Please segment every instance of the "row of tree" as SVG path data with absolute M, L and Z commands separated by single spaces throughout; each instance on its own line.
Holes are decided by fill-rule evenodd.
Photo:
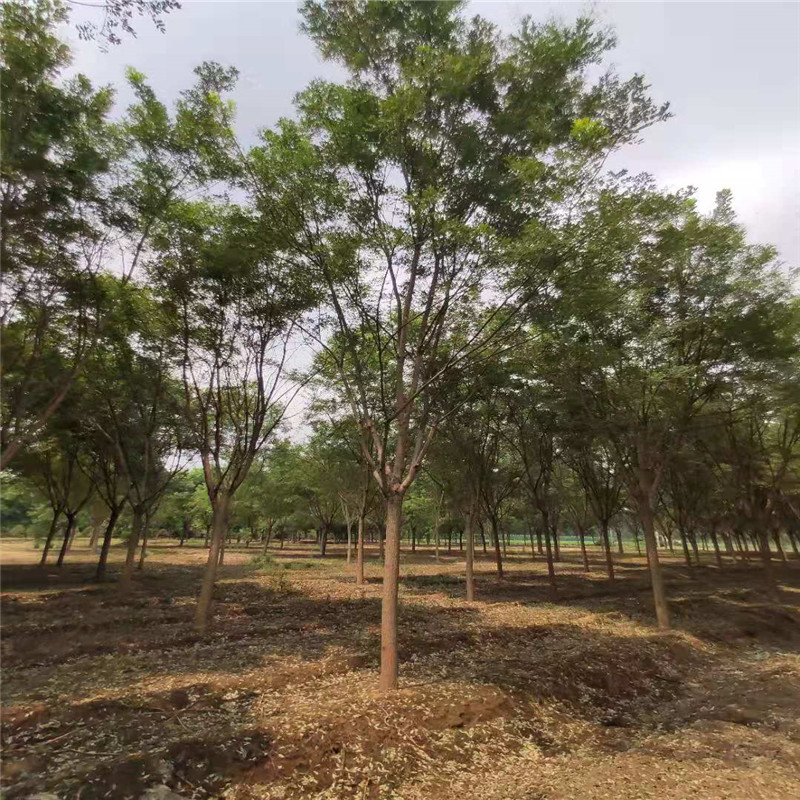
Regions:
M 381 687 L 396 686 L 399 559 L 402 530 L 438 531 L 446 518 L 464 532 L 467 598 L 474 598 L 473 557 L 477 530 L 491 541 L 502 578 L 502 548 L 511 518 L 543 542 L 554 594 L 560 535 L 595 532 L 613 580 L 610 528 L 624 510 L 647 553 L 658 625 L 670 627 L 658 548 L 679 538 L 690 562 L 701 540 L 711 542 L 718 559 L 757 547 L 773 595 L 772 549 L 796 544 L 800 509 L 800 300 L 773 249 L 749 244 L 724 191 L 710 216 L 699 213 L 690 191 L 662 192 L 649 177 L 604 173 L 605 159 L 670 114 L 650 99 L 644 79 L 596 69 L 615 40 L 589 18 L 539 25 L 527 20 L 507 36 L 479 17 L 467 19 L 460 2 L 304 2 L 301 25 L 325 58 L 340 62 L 350 77 L 340 84 L 317 80 L 297 97 L 295 118 L 261 132 L 254 148 L 239 145 L 230 101 L 237 71 L 207 62 L 170 110 L 134 69 L 127 76 L 136 100 L 121 117 L 112 118 L 113 89 L 92 87 L 84 76 L 65 77 L 70 52 L 56 32 L 66 13 L 58 2 L 39 0 L 2 6 L 2 465 L 18 482 L 37 489 L 52 509 L 43 560 L 63 519 L 62 560 L 81 510 L 103 508 L 98 577 L 103 577 L 112 537 L 123 514 L 131 515 L 122 586 L 129 586 L 140 540 L 159 511 L 177 502 L 182 526 L 197 499 L 184 478 L 189 466 L 198 469 L 208 507 L 209 552 L 195 617 L 200 631 L 208 625 L 214 582 L 231 526 L 249 515 L 264 537 L 302 503 L 325 541 L 342 521 L 363 542 L 367 517 L 379 514 L 384 561 Z M 301 396 L 313 432 L 299 449 L 283 441 Z

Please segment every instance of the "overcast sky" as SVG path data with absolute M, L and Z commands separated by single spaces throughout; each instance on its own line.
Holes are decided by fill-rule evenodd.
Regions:
M 648 78 L 655 101 L 670 100 L 674 118 L 646 132 L 644 143 L 617 155 L 613 167 L 653 173 L 665 187 L 696 185 L 701 206 L 708 209 L 718 189 L 733 189 L 736 208 L 754 240 L 775 244 L 789 267 L 800 266 L 800 2 L 673 2 L 600 3 L 593 6 L 597 17 L 616 28 L 619 44 L 609 59 L 622 77 L 639 71 Z M 124 86 L 124 68 L 129 64 L 145 72 L 159 96 L 168 101 L 193 82 L 192 67 L 207 59 L 238 67 L 241 78 L 234 97 L 238 111 L 238 129 L 243 142 L 251 141 L 255 131 L 293 113 L 292 98 L 315 77 L 337 78 L 341 71 L 320 59 L 309 40 L 299 33 L 297 4 L 275 0 L 183 0 L 183 8 L 166 18 L 167 32 L 161 35 L 147 21 L 136 24 L 138 38 L 125 37 L 122 44 L 103 54 L 95 44 L 78 42 L 73 27 L 68 33 L 75 50 L 75 67 L 97 82 L 116 85 L 121 107 L 132 99 Z M 554 15 L 570 19 L 589 7 L 585 3 L 491 2 L 472 2 L 471 9 L 510 31 L 525 14 L 541 20 Z M 87 9 L 77 9 L 73 21 L 95 13 Z

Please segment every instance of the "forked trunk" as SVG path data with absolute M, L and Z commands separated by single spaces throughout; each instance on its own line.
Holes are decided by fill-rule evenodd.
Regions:
M 66 516 L 67 518 L 67 522 L 63 539 L 62 544 L 56 564 L 59 569 L 62 565 L 66 554 L 69 548 L 69 544 L 74 534 L 75 526 L 75 520 L 76 514 L 67 512 Z
M 386 539 L 384 549 L 384 571 L 381 628 L 381 658 L 379 686 L 381 691 L 386 692 L 397 688 L 398 676 L 398 650 L 397 631 L 400 541 L 402 522 L 402 513 L 403 495 L 393 493 L 387 498 L 386 519 Z
M 97 581 L 104 581 L 107 569 L 107 560 L 114 528 L 122 508 L 121 506 L 111 511 L 104 535 L 104 536 L 95 576 Z
M 194 624 L 197 631 L 201 633 L 205 632 L 209 624 L 211 613 L 211 605 L 220 553 L 227 531 L 227 525 L 229 498 L 219 494 L 215 500 L 212 519 L 210 547 L 203 577 L 200 594 L 196 608 Z
M 47 557 L 56 531 L 59 518 L 62 512 L 60 508 L 53 513 L 53 514 L 48 532 L 43 549 L 39 564 L 40 568 L 43 568 L 46 564 Z
M 132 510 L 133 516 L 130 536 L 127 544 L 126 559 L 123 567 L 118 586 L 120 593 L 127 593 L 131 587 L 135 559 L 141 534 L 144 512 L 142 506 L 134 506 Z
M 266 556 L 271 541 L 274 525 L 274 521 L 270 520 L 268 526 L 267 531 L 264 537 L 263 552 Z
M 694 553 L 695 563 L 699 566 L 701 562 L 699 550 L 697 542 L 697 537 L 693 529 L 689 529 L 689 537 L 693 552 Z
M 650 502 L 651 491 L 642 491 L 638 504 L 639 517 L 643 528 L 654 601 L 656 616 L 658 627 L 664 630 L 670 629 L 670 623 L 669 612 L 665 594 L 662 571 L 658 554 L 654 526 L 654 514 Z M 645 483 L 648 478 L 644 477 L 641 482 Z

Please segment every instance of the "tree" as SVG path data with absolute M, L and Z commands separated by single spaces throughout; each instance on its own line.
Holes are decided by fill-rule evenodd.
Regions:
M 257 456 L 278 427 L 288 404 L 301 384 L 287 380 L 284 368 L 291 344 L 292 318 L 303 310 L 308 301 L 305 287 L 272 255 L 269 244 L 259 232 L 258 221 L 237 207 L 216 207 L 204 202 L 176 202 L 157 238 L 159 257 L 152 263 L 150 275 L 163 294 L 167 317 L 174 323 L 170 332 L 183 385 L 183 418 L 193 447 L 199 453 L 209 500 L 213 510 L 211 543 L 195 619 L 196 628 L 204 631 L 209 621 L 211 600 L 221 549 L 227 536 L 231 502 Z
M 103 221 L 108 190 L 105 178 L 119 153 L 117 138 L 108 120 L 112 97 L 111 88 L 95 89 L 82 74 L 63 82 L 60 75 L 70 65 L 70 49 L 55 36 L 56 26 L 66 18 L 62 5 L 41 0 L 35 3 L 5 2 L 0 10 L 1 67 L 0 76 L 3 136 L 0 157 L 0 257 L 3 267 L 1 323 L 3 344 L 2 467 L 7 467 L 24 445 L 38 437 L 71 388 L 91 348 L 102 313 L 101 297 L 94 291 L 94 280 L 109 254 L 108 228 Z
M 492 221 L 507 232 L 519 225 L 520 214 L 511 201 L 518 179 L 517 158 L 542 157 L 570 137 L 575 118 L 618 110 L 614 132 L 603 146 L 632 138 L 633 130 L 663 115 L 644 96 L 641 80 L 626 84 L 608 76 L 594 88 L 586 84 L 582 71 L 613 43 L 584 19 L 571 29 L 554 24 L 539 28 L 525 21 L 519 34 L 502 42 L 490 25 L 479 18 L 465 22 L 458 3 L 305 2 L 304 27 L 325 57 L 341 62 L 352 76 L 345 86 L 317 82 L 299 97 L 301 124 L 283 123 L 254 153 L 249 165 L 255 196 L 285 220 L 286 248 L 303 268 L 316 271 L 324 287 L 347 358 L 340 359 L 340 387 L 372 445 L 365 453 L 386 503 L 386 552 L 382 614 L 381 687 L 386 691 L 397 687 L 397 598 L 403 498 L 419 472 L 443 415 L 434 413 L 432 400 L 448 370 L 485 356 L 503 332 L 503 326 L 476 326 L 467 337 L 459 337 L 462 311 L 474 314 L 482 301 L 481 289 L 492 282 L 507 297 L 502 309 L 530 285 L 502 287 L 501 280 L 492 281 L 494 244 Z M 377 384 L 382 401 L 377 414 L 372 413 L 364 352 L 378 355 Z
M 793 347 L 785 332 L 791 313 L 788 288 L 774 262 L 773 249 L 748 245 L 743 231 L 732 215 L 730 193 L 720 193 L 714 213 L 701 217 L 687 193 L 660 195 L 649 181 L 636 180 L 607 186 L 588 202 L 578 220 L 565 228 L 564 253 L 572 275 L 583 275 L 568 286 L 565 304 L 570 311 L 553 342 L 554 360 L 563 364 L 557 379 L 583 420 L 583 429 L 597 436 L 613 454 L 643 529 L 659 627 L 670 627 L 654 528 L 655 507 L 668 457 L 713 409 L 713 402 L 743 375 L 771 362 L 784 360 Z

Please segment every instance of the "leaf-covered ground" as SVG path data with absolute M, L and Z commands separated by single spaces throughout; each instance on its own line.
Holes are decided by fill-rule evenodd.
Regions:
M 404 555 L 401 624 L 401 690 L 385 698 L 377 693 L 381 570 L 370 564 L 368 587 L 357 589 L 339 551 L 322 561 L 309 549 L 285 551 L 266 569 L 254 567 L 245 548 L 228 554 L 217 593 L 214 628 L 202 638 L 191 629 L 191 615 L 205 553 L 201 548 L 154 547 L 132 595 L 121 599 L 114 584 L 91 583 L 91 553 L 76 546 L 65 569 L 38 572 L 30 546 L 3 542 L 2 642 L 3 794 L 10 799 L 48 793 L 60 798 L 217 797 L 236 798 L 394 798 L 410 800 L 529 800 L 683 798 L 800 798 L 800 562 L 779 569 L 784 605 L 767 605 L 757 565 L 705 566 L 690 576 L 678 560 L 666 560 L 676 632 L 660 636 L 652 625 L 649 589 L 642 559 L 625 556 L 611 585 L 600 568 L 585 575 L 572 553 L 559 566 L 559 603 L 549 603 L 544 564 L 520 553 L 508 558 L 506 580 L 496 581 L 490 560 L 479 560 L 478 601 L 463 601 L 462 561 L 446 556 L 439 565 L 427 551 Z

